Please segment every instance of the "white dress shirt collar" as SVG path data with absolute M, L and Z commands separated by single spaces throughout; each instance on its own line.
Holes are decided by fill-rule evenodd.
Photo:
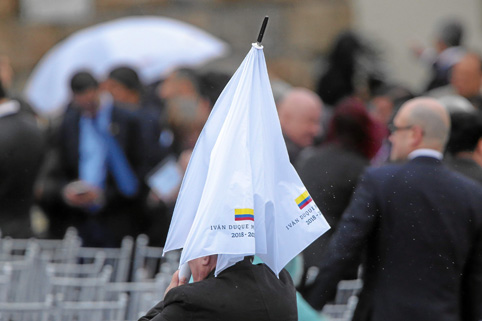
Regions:
M 5 102 L 0 104 L 0 118 L 6 116 L 16 113 L 20 110 L 20 105 L 18 101 L 14 100 L 9 100 Z
M 441 152 L 431 149 L 425 149 L 421 148 L 423 149 L 418 149 L 413 151 L 408 155 L 408 159 L 411 160 L 417 157 L 422 156 L 436 158 L 436 159 L 441 160 L 443 159 L 443 155 Z

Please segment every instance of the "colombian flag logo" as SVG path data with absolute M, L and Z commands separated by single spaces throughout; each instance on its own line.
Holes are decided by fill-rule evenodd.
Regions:
M 254 210 L 249 208 L 245 208 L 243 209 L 235 209 L 235 221 L 246 221 L 246 220 L 250 221 L 254 221 Z
M 302 209 L 310 203 L 312 202 L 312 198 L 311 197 L 307 191 L 305 191 L 305 192 L 295 199 L 295 201 L 300 209 Z

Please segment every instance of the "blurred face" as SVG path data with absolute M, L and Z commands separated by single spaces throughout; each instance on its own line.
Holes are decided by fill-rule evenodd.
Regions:
M 289 115 L 283 123 L 283 130 L 288 137 L 296 144 L 301 147 L 306 147 L 312 145 L 315 137 L 321 133 L 321 109 L 319 105 L 309 103 L 302 106 L 300 104 L 299 108 Z
M 413 126 L 409 123 L 407 115 L 407 110 L 402 108 L 399 112 L 394 119 L 390 134 L 389 139 L 392 144 L 390 158 L 391 161 L 399 161 L 406 160 L 409 153 L 413 151 Z
M 187 78 L 178 76 L 177 72 L 173 72 L 162 82 L 158 89 L 158 95 L 163 99 L 172 99 L 180 96 L 197 97 L 198 95 L 197 91 L 193 83 Z
M 370 111 L 370 113 L 375 119 L 384 124 L 389 124 L 393 112 L 394 106 L 393 102 L 388 98 L 386 97 L 380 96 L 374 98 L 371 103 L 372 103 L 373 107 Z
M 209 103 L 205 100 L 199 100 L 187 97 L 183 98 L 172 99 L 167 101 L 168 120 L 169 124 L 179 141 L 180 147 L 183 149 L 193 149 L 205 123 L 209 116 L 210 110 Z
M 480 63 L 476 57 L 471 55 L 466 55 L 459 63 L 454 66 L 452 70 L 451 81 L 452 86 L 453 86 L 458 94 L 464 97 L 469 98 L 479 94 L 482 81 L 482 74 L 481 67 Z
M 139 94 L 132 90 L 131 90 L 119 82 L 113 79 L 108 79 L 104 82 L 103 86 L 113 97 L 114 101 L 127 104 L 139 104 Z
M 88 89 L 81 93 L 75 94 L 73 98 L 75 104 L 81 109 L 84 114 L 91 116 L 95 116 L 99 105 L 99 92 L 97 88 Z

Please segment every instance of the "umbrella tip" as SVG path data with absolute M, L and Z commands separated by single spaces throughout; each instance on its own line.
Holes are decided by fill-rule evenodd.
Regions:
M 269 18 L 270 17 L 266 16 L 265 17 L 262 24 L 257 40 L 257 45 L 259 45 L 260 46 L 262 41 L 267 24 Z

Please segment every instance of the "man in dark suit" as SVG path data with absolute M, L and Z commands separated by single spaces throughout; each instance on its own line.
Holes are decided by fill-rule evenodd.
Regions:
M 395 117 L 390 138 L 392 144 L 391 157 L 393 161 L 410 160 L 402 164 L 393 164 L 378 168 L 370 168 L 363 175 L 350 204 L 343 216 L 338 229 L 331 239 L 328 250 L 322 261 L 311 300 L 317 302 L 317 308 L 322 308 L 327 299 L 327 295 L 335 288 L 343 273 L 364 251 L 363 280 L 364 284 L 353 320 L 394 321 L 400 320 L 423 321 L 429 320 L 446 321 L 476 321 L 482 318 L 482 189 L 477 183 L 447 169 L 441 162 L 443 150 L 449 133 L 450 119 L 444 108 L 435 100 L 428 98 L 416 98 L 405 103 Z
M 188 261 L 192 274 L 194 283 L 187 284 L 185 279 L 179 280 L 178 271 L 173 275 L 171 283 L 167 289 L 164 299 L 138 321 L 198 320 L 214 321 L 218 320 L 241 321 L 282 321 L 297 320 L 296 293 L 292 280 L 286 270 L 281 271 L 278 279 L 274 273 L 264 264 L 253 265 L 250 256 L 223 271 L 215 278 L 214 273 L 217 261 L 217 255 L 211 255 Z
M 101 93 L 96 80 L 88 72 L 78 72 L 72 79 L 73 102 L 66 112 L 58 130 L 54 148 L 50 156 L 52 160 L 42 185 L 40 196 L 43 204 L 47 204 L 47 212 L 49 216 L 52 235 L 62 236 L 67 226 L 72 225 L 77 228 L 85 246 L 93 246 L 106 247 L 119 246 L 123 236 L 137 234 L 137 227 L 142 221 L 142 172 L 142 154 L 138 119 L 130 112 L 115 106 L 110 96 Z
M 46 145 L 44 133 L 38 125 L 34 116 L 24 111 L 20 102 L 7 96 L 7 92 L 3 85 L 3 80 L 0 76 L 0 179 L 0 228 L 2 236 L 8 236 L 16 238 L 28 238 L 34 236 L 31 226 L 30 211 L 34 202 L 33 191 L 34 182 L 40 167 Z M 0 66 L 0 72 L 4 66 Z
M 472 112 L 458 112 L 451 115 L 451 131 L 449 140 L 447 145 L 445 163 L 454 170 L 470 178 L 482 183 L 482 111 L 475 110 Z

